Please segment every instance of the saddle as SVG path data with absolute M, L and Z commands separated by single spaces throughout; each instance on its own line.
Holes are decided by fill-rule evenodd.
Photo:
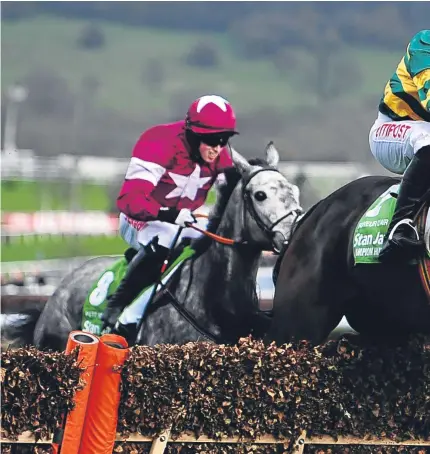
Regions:
M 398 195 L 399 184 L 395 184 L 390 187 L 377 198 L 359 220 L 354 232 L 352 248 L 355 264 L 375 264 L 380 262 L 378 257 L 386 234 L 395 209 L 397 195 Z M 416 218 L 416 226 L 422 220 L 424 227 L 420 234 L 424 238 L 426 246 L 426 250 L 423 255 L 430 257 L 429 239 L 430 223 L 428 220 L 428 201 L 429 195 L 427 194 L 419 202 L 420 206 Z M 411 261 L 410 264 L 415 265 L 417 261 Z
M 380 264 L 378 256 L 395 208 L 396 200 L 398 193 L 399 183 L 390 187 L 377 198 L 363 215 L 358 222 L 354 232 L 352 248 L 355 265 L 359 265 Z M 430 194 L 429 190 L 418 203 L 420 207 L 415 217 L 415 224 L 419 233 L 420 237 L 424 239 L 425 248 L 421 256 L 418 260 L 411 260 L 408 264 L 412 266 L 417 266 L 424 289 L 430 300 L 430 212 L 429 208 Z
M 191 243 L 191 239 L 187 238 L 184 238 L 173 250 L 171 253 L 169 262 L 170 261 L 172 263 L 181 255 L 185 247 L 189 246 Z M 124 257 L 128 265 L 137 253 L 137 250 L 131 247 L 127 249 L 126 249 L 124 253 Z
M 136 249 L 130 248 L 124 252 L 124 255 L 102 272 L 91 288 L 84 303 L 82 315 L 82 330 L 98 335 L 104 334 L 108 330 L 102 330 L 103 324 L 101 317 L 106 307 L 108 297 L 116 290 L 127 270 L 129 263 L 137 253 Z M 167 268 L 159 279 L 165 281 L 189 258 L 196 252 L 189 246 L 190 240 L 186 239 L 172 251 Z M 156 278 L 153 283 L 148 287 L 144 288 L 134 301 L 141 299 L 144 301 L 149 300 L 153 287 L 159 282 Z M 161 286 L 157 291 L 161 291 Z

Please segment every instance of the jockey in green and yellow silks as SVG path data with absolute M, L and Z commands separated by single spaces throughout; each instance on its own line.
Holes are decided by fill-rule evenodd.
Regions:
M 371 129 L 369 139 L 371 151 L 380 164 L 390 171 L 403 175 L 395 211 L 379 257 L 382 262 L 405 260 L 416 257 L 422 249 L 423 244 L 412 219 L 418 211 L 418 202 L 430 187 L 430 30 L 422 30 L 413 37 L 408 46 L 405 54 L 398 65 L 395 72 L 387 83 L 379 105 L 378 117 Z

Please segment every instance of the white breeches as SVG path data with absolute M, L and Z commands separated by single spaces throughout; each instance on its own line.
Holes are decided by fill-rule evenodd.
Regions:
M 158 236 L 158 243 L 162 246 L 168 248 L 172 247 L 172 242 L 179 228 L 177 225 L 159 221 L 149 221 L 140 229 L 128 222 L 127 217 L 121 212 L 119 220 L 119 231 L 122 238 L 132 247 L 137 250 L 146 245 L 155 237 Z M 202 234 L 191 228 L 183 228 L 177 244 L 184 238 L 199 238 Z M 198 218 L 197 226 L 202 229 L 206 229 L 208 220 L 205 218 Z
M 369 138 L 370 150 L 379 163 L 388 170 L 397 174 L 403 174 L 416 152 L 423 147 L 430 145 L 430 123 L 423 121 L 393 121 L 387 116 L 380 113 L 370 131 Z

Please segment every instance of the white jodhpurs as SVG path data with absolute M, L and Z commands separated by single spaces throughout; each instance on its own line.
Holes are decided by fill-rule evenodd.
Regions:
M 388 170 L 397 174 L 403 174 L 416 152 L 423 147 L 430 145 L 430 123 L 423 121 L 393 121 L 387 116 L 380 113 L 370 131 L 369 138 L 370 150 L 379 163 Z
M 179 228 L 179 226 L 164 222 L 158 221 L 150 221 L 146 223 L 131 220 L 121 212 L 119 220 L 119 231 L 122 238 L 132 247 L 137 250 L 146 245 L 154 238 L 158 235 L 158 244 L 169 249 L 172 245 L 172 242 Z M 180 236 L 178 240 L 178 245 L 183 238 L 197 238 L 201 236 L 201 233 L 191 228 L 183 228 Z M 206 229 L 208 220 L 205 218 L 198 218 L 197 226 L 202 229 Z

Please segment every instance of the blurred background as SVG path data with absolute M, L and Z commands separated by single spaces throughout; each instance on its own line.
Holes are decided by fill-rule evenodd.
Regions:
M 2 294 L 50 295 L 61 276 L 91 255 L 121 254 L 127 245 L 117 237 L 117 214 L 115 201 L 134 143 L 142 132 L 151 125 L 183 119 L 190 102 L 204 94 L 219 94 L 230 100 L 237 113 L 240 136 L 234 139 L 234 146 L 247 157 L 261 156 L 267 142 L 273 139 L 281 155 L 281 170 L 301 188 L 302 205 L 306 208 L 348 181 L 367 174 L 386 173 L 369 153 L 368 132 L 377 115 L 377 108 L 384 86 L 402 57 L 410 38 L 419 30 L 428 26 L 430 11 L 428 2 L 86 2 L 3 2 L 1 6 L 1 112 Z M 266 257 L 261 272 L 262 295 L 271 295 L 270 257 Z

